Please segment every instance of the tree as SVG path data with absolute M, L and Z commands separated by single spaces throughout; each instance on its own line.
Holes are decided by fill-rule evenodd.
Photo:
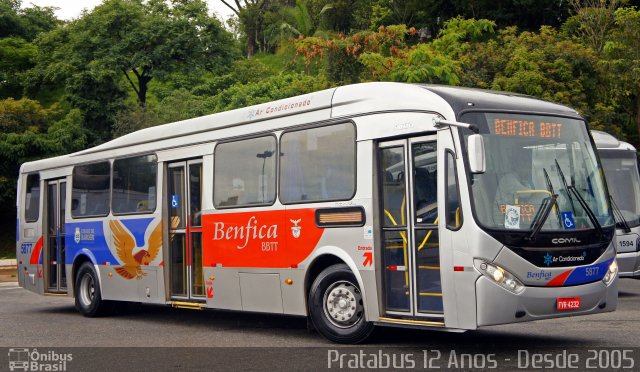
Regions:
M 640 143 L 640 21 L 640 11 L 636 8 L 620 8 L 615 11 L 615 26 L 608 36 L 608 41 L 603 48 L 605 59 L 601 64 L 607 74 L 604 80 L 605 88 L 601 90 L 605 97 L 603 102 L 612 107 L 613 111 L 624 115 L 619 115 L 614 125 L 621 126 L 626 122 L 635 124 L 635 131 L 625 131 L 636 144 Z
M 140 106 L 145 107 L 150 82 L 154 77 L 163 78 L 176 71 L 216 70 L 224 67 L 234 56 L 232 39 L 216 18 L 208 16 L 206 4 L 200 0 L 173 0 L 168 4 L 161 0 L 151 0 L 144 3 L 140 0 L 107 0 L 92 11 L 58 31 L 64 40 L 62 44 L 56 37 L 45 39 L 46 49 L 51 49 L 55 55 L 54 61 L 46 58 L 41 62 L 47 66 L 66 67 L 64 73 L 74 76 L 76 72 L 86 69 L 111 72 L 123 76 L 133 91 Z M 47 71 L 51 75 L 55 75 L 56 71 Z M 52 43 L 46 43 L 53 38 Z
M 47 84 L 55 86 L 61 84 L 65 87 L 67 101 L 73 106 L 83 110 L 87 127 L 92 133 L 92 144 L 110 139 L 117 112 L 124 108 L 125 89 L 130 89 L 140 107 L 146 107 L 151 82 L 155 79 L 167 80 L 175 73 L 198 77 L 209 71 L 223 71 L 236 55 L 231 35 L 224 30 L 217 18 L 208 16 L 206 4 L 200 0 L 152 0 L 145 2 L 141 0 L 107 0 L 90 12 L 64 26 L 44 35 L 39 40 L 38 64 L 32 74 L 33 86 Z
M 593 116 L 593 108 L 597 99 L 595 92 L 598 81 L 598 73 L 595 67 L 597 63 L 597 58 L 592 50 L 579 44 L 574 43 L 560 35 L 558 31 L 548 26 L 543 26 L 539 33 L 527 32 L 516 34 L 514 27 L 510 33 L 501 34 L 502 49 L 504 52 L 496 58 L 503 58 L 506 63 L 503 71 L 496 74 L 492 85 L 493 89 L 522 93 L 571 106 L 587 117 Z
M 316 27 L 307 7 L 305 0 L 296 0 L 295 7 L 284 7 L 281 11 L 282 22 L 278 26 L 281 31 L 289 33 L 295 37 L 306 36 L 311 36 L 315 30 Z
M 32 6 L 21 10 L 21 0 L 0 0 L 0 38 L 9 36 L 22 38 L 28 41 L 33 41 L 39 33 L 52 30 L 61 23 L 54 15 L 54 9 L 51 7 L 46 7 Z
M 615 16 L 615 11 L 621 1 L 618 0 L 570 0 L 575 13 L 575 19 L 578 23 L 577 31 L 588 43 L 596 52 L 601 53 L 607 40 L 606 39 L 609 32 L 614 26 L 616 21 Z
M 99 40 L 100 45 L 96 45 L 91 52 L 92 56 L 102 68 L 118 68 L 135 93 L 141 107 L 145 106 L 149 83 L 155 75 L 161 78 L 177 70 L 215 69 L 225 65 L 232 57 L 232 39 L 222 28 L 218 20 L 208 16 L 206 4 L 200 0 L 183 1 L 173 0 L 170 5 L 160 0 L 152 0 L 145 4 L 137 0 L 108 0 L 84 18 L 80 29 L 87 32 L 88 36 Z
M 262 26 L 264 13 L 269 5 L 268 0 L 234 0 L 235 7 L 231 5 L 230 0 L 220 0 L 222 3 L 234 12 L 240 21 L 243 30 L 247 38 L 247 48 L 246 52 L 247 58 L 251 58 L 257 51 L 257 46 L 259 42 L 259 36 Z
M 316 19 L 318 23 L 318 29 L 334 31 L 346 34 L 369 29 L 371 25 L 372 10 L 373 0 L 307 0 L 307 4 L 312 18 Z
M 37 47 L 21 38 L 13 37 L 0 38 L 0 97 L 13 97 L 18 98 L 22 96 L 23 86 L 22 76 L 24 72 L 34 66 L 37 53 Z
M 81 125 L 82 117 L 79 110 L 72 110 L 65 115 L 58 105 L 47 109 L 43 107 L 36 101 L 25 99 L 16 100 L 11 98 L 0 101 L 0 206 L 15 205 L 15 187 L 20 164 L 24 162 L 51 156 L 59 155 L 78 150 L 84 146 L 86 137 Z

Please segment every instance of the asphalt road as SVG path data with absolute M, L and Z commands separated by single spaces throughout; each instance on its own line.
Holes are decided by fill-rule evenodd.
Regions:
M 215 355 L 226 362 L 218 367 L 237 367 L 238 362 L 248 363 L 245 369 L 261 369 L 266 365 L 273 366 L 290 358 L 286 366 L 299 366 L 290 362 L 307 358 L 309 363 L 318 363 L 326 369 L 327 350 L 338 347 L 306 329 L 306 319 L 297 317 L 209 310 L 201 311 L 177 309 L 160 306 L 133 306 L 111 317 L 89 319 L 81 316 L 74 308 L 73 298 L 40 296 L 19 288 L 16 283 L 0 283 L 0 348 L 27 347 L 50 348 L 121 347 L 119 353 L 138 355 L 149 353 L 158 356 L 154 360 L 181 360 L 179 355 L 194 363 Z M 619 284 L 620 294 L 618 311 L 610 313 L 490 327 L 462 334 L 431 331 L 379 327 L 364 350 L 427 350 L 435 349 L 446 352 L 455 350 L 461 353 L 500 352 L 514 355 L 519 350 L 534 350 L 541 347 L 547 350 L 621 348 L 638 348 L 640 344 L 640 280 L 621 280 Z M 200 347 L 249 347 L 258 358 L 257 365 L 254 358 L 237 360 L 237 350 L 219 349 L 212 352 L 205 349 L 194 349 L 194 356 L 185 351 Z M 108 371 L 114 365 L 107 352 L 95 352 L 95 359 L 105 358 L 105 364 L 99 364 Z M 640 370 L 640 349 L 635 349 L 633 370 Z M 309 348 L 305 358 L 292 358 L 300 347 Z M 166 349 L 139 349 L 140 347 L 181 348 L 171 352 Z M 195 370 L 196 365 L 181 365 Z M 5 366 L 0 357 L 0 370 Z M 160 364 L 160 369 L 168 365 Z M 173 353 L 176 359 L 169 357 Z

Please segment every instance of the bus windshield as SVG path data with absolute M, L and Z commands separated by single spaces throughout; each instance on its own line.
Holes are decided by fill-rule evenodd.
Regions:
M 461 121 L 476 124 L 483 136 L 486 160 L 486 173 L 474 174 L 471 187 L 476 215 L 481 226 L 491 229 L 532 231 L 534 227 L 534 221 L 539 218 L 543 219 L 541 231 L 580 230 L 611 226 L 614 222 L 601 169 L 584 122 L 576 119 L 534 115 L 476 112 L 463 115 Z M 544 220 L 546 204 L 550 212 Z
M 631 228 L 640 225 L 640 177 L 638 172 L 636 152 L 632 151 L 611 150 L 603 149 L 599 151 L 609 190 L 614 201 L 620 210 L 622 216 Z

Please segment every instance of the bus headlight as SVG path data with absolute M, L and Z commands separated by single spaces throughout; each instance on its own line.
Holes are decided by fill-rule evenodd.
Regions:
M 616 277 L 618 273 L 618 268 L 617 261 L 615 258 L 610 265 L 608 269 L 602 280 L 607 286 L 611 284 L 612 282 Z
M 481 273 L 487 277 L 500 286 L 516 294 L 518 294 L 524 291 L 524 286 L 515 276 L 499 266 L 482 261 L 478 260 L 480 264 L 476 266 L 479 267 Z

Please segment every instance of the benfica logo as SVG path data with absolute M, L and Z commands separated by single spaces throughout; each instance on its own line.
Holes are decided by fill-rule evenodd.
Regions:
M 301 233 L 301 227 L 297 224 L 301 222 L 301 219 L 293 220 L 293 219 L 289 221 L 295 225 L 291 227 L 292 234 L 295 239 L 299 238 Z

